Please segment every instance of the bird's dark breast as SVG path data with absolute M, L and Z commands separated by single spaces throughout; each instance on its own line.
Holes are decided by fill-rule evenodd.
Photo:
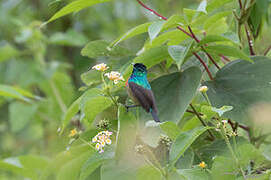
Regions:
M 150 112 L 150 108 L 151 109 L 155 111 L 156 111 L 155 102 L 154 96 L 152 91 L 150 89 L 146 89 L 141 86 L 140 86 L 133 82 L 129 82 L 127 86 L 128 91 L 127 89 L 129 95 L 135 103 L 140 105 L 147 111 L 145 112 Z

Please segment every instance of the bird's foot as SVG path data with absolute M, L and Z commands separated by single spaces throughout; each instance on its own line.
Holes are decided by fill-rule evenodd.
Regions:
M 129 110 L 129 108 L 132 108 L 140 106 L 138 105 L 123 105 L 126 107 L 127 113 Z

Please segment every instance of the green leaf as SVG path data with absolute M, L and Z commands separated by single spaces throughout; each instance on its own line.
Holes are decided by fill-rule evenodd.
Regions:
M 130 157 L 125 161 L 120 162 L 112 161 L 107 163 L 102 166 L 101 171 L 101 180 L 136 180 L 136 168 L 132 161 L 133 161 L 134 156 Z M 135 161 L 134 163 L 136 163 Z
M 177 45 L 181 43 L 183 41 L 189 37 L 190 36 L 188 36 L 179 30 L 174 30 L 172 31 L 166 32 L 162 34 L 157 37 L 151 42 L 147 41 L 144 46 L 144 49 L 148 49 L 160 46 L 166 43 L 168 44 L 166 45 Z
M 90 70 L 86 72 L 81 75 L 81 78 L 84 83 L 88 86 L 91 86 L 99 84 L 102 82 L 101 73 L 101 72 L 94 70 Z
M 189 104 L 192 100 L 196 92 L 199 85 L 202 73 L 201 73 L 200 69 L 196 67 L 191 67 L 193 68 L 189 68 L 182 73 L 178 72 L 163 76 L 160 77 L 151 82 L 151 86 L 155 95 L 160 119 L 162 122 L 167 121 L 171 121 L 177 123 L 181 119 Z
M 188 53 L 191 48 L 194 41 L 191 41 L 188 46 L 184 47 L 184 46 L 177 45 L 171 46 L 168 47 L 168 51 L 173 60 L 175 60 L 178 67 L 180 69 L 183 62 Z
M 80 176 L 81 168 L 83 166 L 87 159 L 87 158 L 94 152 L 89 150 L 89 152 L 87 152 L 78 156 L 78 157 L 68 162 L 62 166 L 57 175 L 57 180 L 78 180 Z
M 9 44 L 7 44 L 5 45 L 0 47 L 0 62 L 2 62 L 10 59 L 17 56 L 19 53 L 19 51 L 15 48 Z
M 173 15 L 166 21 L 164 21 L 163 27 L 162 29 L 164 30 L 174 27 L 181 25 L 184 25 L 185 24 L 185 20 L 184 20 L 183 16 L 177 15 Z
M 99 40 L 95 41 L 92 41 L 90 42 L 82 49 L 81 54 L 82 56 L 86 56 L 90 58 L 97 58 L 101 56 L 112 56 L 117 57 L 126 56 L 130 54 L 130 53 L 127 49 L 117 46 L 115 46 L 111 48 L 109 47 L 109 43 L 103 40 Z
M 169 55 L 167 50 L 167 46 L 160 46 L 162 47 L 158 47 L 150 49 L 149 49 L 145 51 L 134 59 L 133 62 L 136 63 L 142 63 L 148 67 L 146 68 L 149 68 L 169 58 Z M 132 69 L 132 66 L 130 66 L 125 70 L 124 77 L 126 78 Z
M 29 99 L 28 98 L 23 95 L 25 95 L 29 97 L 32 97 L 31 93 L 28 92 L 19 88 L 16 88 L 11 86 L 5 85 L 1 85 L 0 83 L 0 96 L 15 98 L 21 100 L 29 102 Z
M 61 132 L 63 132 L 63 131 L 69 123 L 74 116 L 79 112 L 79 106 L 81 99 L 81 97 L 80 97 L 70 105 L 68 109 L 65 113 L 63 117 L 62 123 L 62 127 Z
M 214 53 L 218 55 L 222 55 L 234 57 L 249 61 L 249 62 L 253 62 L 245 53 L 238 49 L 234 47 L 225 45 L 220 45 L 216 44 L 218 45 L 212 45 L 205 47 L 206 51 L 210 53 Z
M 214 161 L 212 167 L 211 172 L 213 179 L 228 180 L 235 180 L 235 179 L 237 175 L 236 170 L 237 172 L 238 167 L 234 161 L 233 157 L 229 158 L 221 156 L 218 156 L 214 158 Z
M 162 28 L 164 23 L 164 21 L 159 21 L 152 23 L 148 28 L 148 33 L 151 41 L 156 38 L 157 34 L 158 35 Z
M 231 14 L 233 12 L 231 11 L 222 11 L 224 12 L 220 12 L 213 15 L 206 20 L 204 24 L 204 29 L 206 30 L 216 22 L 221 19 Z
M 87 44 L 87 37 L 85 37 L 82 33 L 74 31 L 75 30 L 70 30 L 65 33 L 59 32 L 58 32 L 54 34 L 49 38 L 49 42 L 53 44 L 67 46 L 83 46 L 86 42 Z
M 209 36 L 205 36 L 200 42 L 199 44 L 198 42 L 198 46 L 199 46 L 210 43 L 217 42 L 226 41 L 231 42 L 235 44 L 236 43 L 230 40 L 232 39 L 229 39 L 223 36 L 217 35 L 207 35 Z
M 116 152 L 115 156 L 117 160 L 119 160 L 128 156 L 128 157 L 135 153 L 134 146 L 136 142 L 136 137 L 137 121 L 135 115 L 131 112 L 127 112 L 127 110 L 124 106 L 120 105 L 118 111 L 118 125 L 117 144 Z
M 111 152 L 105 151 L 103 154 L 95 153 L 90 157 L 89 157 L 83 165 L 81 169 L 80 178 L 80 180 L 83 180 L 88 179 L 89 175 L 91 175 L 98 167 L 102 165 L 105 161 L 113 158 L 113 153 Z
M 197 11 L 206 13 L 207 14 L 206 8 L 207 4 L 207 0 L 202 0 L 200 4 L 197 9 Z
M 165 131 L 166 135 L 170 137 L 170 139 L 174 141 L 179 134 L 181 133 L 181 130 L 175 123 L 168 121 L 166 122 L 165 122 L 161 124 L 160 123 L 160 127 L 163 131 L 164 133 Z
M 37 105 L 35 104 L 27 104 L 20 102 L 14 102 L 9 105 L 9 119 L 11 127 L 12 132 L 18 132 L 21 130 L 30 122 L 34 115 L 37 110 Z
M 97 115 L 102 112 L 106 109 L 112 105 L 113 105 L 113 103 L 111 99 L 107 97 L 99 95 L 92 97 L 87 99 L 83 107 L 82 106 L 82 110 L 85 115 L 85 117 L 90 124 L 92 123 Z
M 110 47 L 114 47 L 115 46 L 121 42 L 125 40 L 140 34 L 144 33 L 148 31 L 148 27 L 152 24 L 149 22 L 148 23 L 142 24 L 130 30 L 110 44 Z
M 220 108 L 212 107 L 212 110 L 217 113 L 218 113 L 218 114 L 220 117 L 225 113 L 232 110 L 234 108 L 231 106 L 223 106 Z
M 271 60 L 265 57 L 256 56 L 251 59 L 255 60 L 253 64 L 246 61 L 240 60 L 233 61 L 226 65 L 220 70 L 217 73 L 214 81 L 210 81 L 203 83 L 210 89 L 206 92 L 211 102 L 213 107 L 220 107 L 224 105 L 228 105 L 233 107 L 233 110 L 225 113 L 223 116 L 231 119 L 240 123 L 250 124 L 248 114 L 248 110 L 256 105 L 256 104 L 264 102 L 271 102 L 271 90 L 270 92 L 271 85 L 270 81 L 271 73 Z
M 142 167 L 141 167 L 137 170 L 136 175 L 137 173 L 137 178 L 135 179 L 140 180 L 162 180 L 162 176 L 160 172 L 161 171 L 159 171 L 155 168 L 152 166 L 144 166 Z
M 210 128 L 206 127 L 199 127 L 192 130 L 185 132 L 181 133 L 176 139 L 172 145 L 170 150 L 169 159 L 171 166 L 173 167 L 177 161 L 191 145 L 200 135 Z
M 205 171 L 201 169 L 198 166 L 197 168 L 189 169 L 185 169 L 177 170 L 178 174 L 179 174 L 189 180 L 197 179 L 204 180 L 210 180 L 211 178 L 209 174 L 208 175 L 208 171 Z
M 1 160 L 0 163 L 0 169 L 3 170 L 14 173 L 15 174 L 23 176 L 27 178 L 36 179 L 37 177 L 35 173 L 28 169 L 23 168 L 18 158 L 6 158 L 8 159 Z
M 99 3 L 102 3 L 110 1 L 111 0 L 75 0 L 67 5 L 61 9 L 50 18 L 46 23 L 52 22 L 53 21 L 61 17 L 74 12 L 77 12 L 87 7 L 89 7 Z
M 18 158 L 20 161 L 20 162 L 23 166 L 25 168 L 29 170 L 35 171 L 37 174 L 37 176 L 39 172 L 44 170 L 44 168 L 46 168 L 49 162 L 45 157 L 34 155 L 23 155 L 25 156 L 21 156 Z
M 207 11 L 210 12 L 221 7 L 224 7 L 222 6 L 228 3 L 234 2 L 234 0 L 213 0 L 209 3 L 208 3 L 207 7 Z

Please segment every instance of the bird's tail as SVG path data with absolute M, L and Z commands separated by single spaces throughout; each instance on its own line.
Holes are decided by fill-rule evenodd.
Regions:
M 153 110 L 151 110 L 152 118 L 153 116 L 154 121 L 159 122 L 160 122 L 160 120 L 157 114 L 157 111 Z

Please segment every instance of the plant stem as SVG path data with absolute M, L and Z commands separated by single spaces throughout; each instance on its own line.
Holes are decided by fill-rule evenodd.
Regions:
M 60 107 L 63 113 L 65 113 L 67 110 L 67 108 L 64 102 L 63 101 L 62 97 L 61 97 L 59 92 L 54 83 L 52 80 L 49 80 L 49 83 L 53 92 Z
M 190 104 L 190 106 L 195 114 L 202 124 L 203 126 L 208 127 L 208 126 L 203 120 L 200 115 L 196 110 L 192 104 Z M 216 139 L 215 138 L 211 131 L 209 129 L 207 130 L 212 140 Z
M 266 56 L 271 49 L 271 46 L 269 46 L 264 52 L 264 56 Z
M 94 147 L 88 142 L 80 137 L 79 138 L 80 140 L 91 147 L 92 149 L 96 151 L 95 147 Z
M 146 9 L 152 13 L 156 15 L 160 18 L 164 20 L 168 20 L 168 19 L 160 14 L 154 10 L 145 5 L 141 0 L 136 0 L 142 7 Z M 206 71 L 207 71 L 209 76 L 211 80 L 213 80 L 212 76 L 208 68 L 204 62 L 203 60 L 202 62 L 202 60 L 198 58 L 199 56 L 196 58 L 199 59 L 201 63 L 204 67 Z M 181 27 L 182 26 L 177 26 L 177 29 L 181 30 L 183 32 L 190 37 L 196 40 L 197 41 L 193 36 L 194 35 L 192 35 Z M 195 51 L 193 54 L 196 55 Z M 198 41 L 199 43 L 199 40 Z
M 247 23 L 245 23 L 245 29 L 247 37 L 249 47 L 250 53 L 250 55 L 254 56 L 255 54 L 255 53 L 253 49 L 253 42 L 250 36 L 250 32 L 249 32 Z
M 245 174 L 236 155 L 231 145 L 226 133 L 225 129 L 223 125 L 220 126 L 223 126 L 219 129 L 221 129 L 221 134 L 225 141 L 227 146 L 229 149 L 233 158 L 234 158 L 236 163 L 240 170 L 244 179 L 246 179 Z
M 207 72 L 210 79 L 213 80 L 214 80 L 211 73 L 209 69 L 205 63 L 197 53 L 193 52 L 193 54 L 201 63 L 204 67 L 206 71 Z

